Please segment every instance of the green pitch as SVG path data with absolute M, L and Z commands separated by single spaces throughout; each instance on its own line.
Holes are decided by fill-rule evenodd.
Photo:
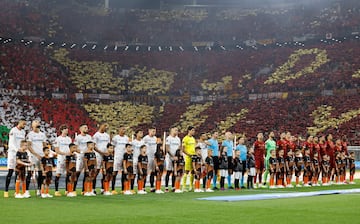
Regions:
M 43 199 L 34 197 L 28 199 L 0 198 L 0 207 L 1 223 L 24 223 L 28 224 L 35 223 L 71 224 L 118 223 L 184 223 L 188 224 L 197 223 L 274 223 L 278 224 L 285 223 L 359 223 L 360 219 L 358 212 L 360 208 L 360 194 L 336 195 L 283 199 L 252 201 L 226 202 L 204 201 L 196 200 L 196 198 L 212 196 L 266 193 L 302 191 L 300 192 L 311 191 L 341 189 L 360 188 L 359 180 L 356 185 L 347 185 L 324 187 L 318 187 L 294 189 L 280 189 L 272 190 L 264 189 L 216 192 L 212 193 L 185 193 L 181 194 L 169 193 L 158 195 L 151 193 L 144 195 L 137 195 L 123 196 L 125 195 L 87 197 L 79 196 L 75 198 L 60 197 Z

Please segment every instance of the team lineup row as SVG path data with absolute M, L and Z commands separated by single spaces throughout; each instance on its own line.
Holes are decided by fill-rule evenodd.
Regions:
M 147 194 L 144 187 L 148 176 L 152 193 L 164 193 L 161 189 L 161 179 L 165 172 L 165 192 L 169 191 L 169 183 L 171 178 L 172 191 L 178 193 L 194 189 L 194 192 L 203 192 L 200 185 L 202 179 L 204 191 L 211 192 L 217 189 L 217 180 L 220 175 L 220 189 L 225 190 L 225 179 L 227 179 L 229 189 L 233 189 L 231 177 L 235 177 L 234 186 L 236 190 L 244 187 L 244 173 L 248 173 L 247 188 L 262 187 L 269 187 L 266 183 L 268 174 L 270 174 L 269 188 L 282 187 L 292 187 L 291 180 L 295 173 L 297 187 L 302 186 L 299 181 L 301 176 L 304 186 L 317 186 L 320 173 L 322 177 L 322 184 L 327 186 L 334 177 L 337 183 L 344 183 L 346 179 L 346 165 L 350 168 L 350 183 L 353 183 L 355 168 L 354 157 L 353 153 L 348 154 L 346 143 L 338 139 L 334 144 L 331 134 L 318 139 L 311 136 L 301 145 L 297 144 L 293 136 L 289 133 L 282 133 L 279 140 L 275 143 L 274 132 L 270 132 L 268 139 L 264 141 L 263 133 L 258 134 L 257 139 L 249 150 L 244 144 L 246 138 L 240 137 L 237 141 L 229 131 L 225 133 L 221 146 L 218 141 L 218 132 L 213 132 L 211 138 L 207 138 L 206 134 L 200 134 L 199 139 L 195 140 L 195 127 L 189 127 L 187 135 L 181 141 L 176 127 L 171 128 L 168 136 L 164 135 L 163 139 L 156 138 L 156 128 L 149 128 L 148 133 L 144 138 L 141 130 L 136 131 L 135 136 L 131 140 L 125 135 L 126 127 L 120 127 L 117 135 L 111 137 L 106 133 L 108 125 L 104 124 L 100 125 L 99 129 L 92 137 L 88 133 L 88 127 L 84 124 L 79 127 L 80 134 L 75 137 L 74 142 L 68 135 L 68 129 L 66 125 L 62 125 L 59 129 L 60 133 L 53 144 L 57 161 L 55 176 L 55 196 L 61 196 L 59 189 L 59 182 L 61 175 L 65 175 L 66 195 L 70 197 L 76 196 L 77 182 L 82 171 L 84 174 L 82 190 L 84 196 L 96 196 L 96 177 L 102 172 L 101 193 L 105 195 L 117 194 L 115 187 L 117 175 L 121 175 L 122 191 L 125 195 L 135 193 L 134 189 L 135 179 L 137 179 L 138 194 Z M 16 173 L 15 198 L 25 198 L 30 197 L 29 188 L 31 177 L 37 173 L 37 194 L 42 197 L 52 197 L 49 193 L 49 186 L 52 182 L 52 172 L 55 165 L 50 148 L 46 144 L 46 135 L 40 131 L 39 121 L 32 121 L 32 129 L 26 137 L 24 129 L 27 121 L 21 120 L 16 127 L 12 128 L 9 134 L 8 169 L 5 188 L 4 197 L 9 197 L 8 191 L 12 175 Z M 186 184 L 189 176 L 190 187 L 186 190 Z M 262 180 L 264 170 L 264 182 Z

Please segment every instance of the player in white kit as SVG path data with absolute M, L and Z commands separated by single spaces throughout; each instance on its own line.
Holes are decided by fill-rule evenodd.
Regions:
M 204 165 L 205 163 L 206 165 L 205 161 L 208 155 L 208 147 L 210 144 L 207 140 L 208 138 L 206 134 L 207 133 L 201 133 L 197 143 L 197 146 L 200 147 L 201 151 L 201 157 Z M 203 175 L 203 187 L 206 191 L 206 175 Z
M 62 125 L 59 127 L 60 135 L 55 139 L 54 143 L 55 151 L 57 154 L 57 164 L 56 168 L 55 185 L 55 196 L 61 196 L 61 194 L 58 189 L 59 185 L 59 180 L 61 176 L 62 175 L 66 175 L 66 156 L 70 154 L 69 144 L 73 142 L 72 141 L 71 139 L 68 135 L 68 129 L 67 125 Z M 65 191 L 67 191 L 68 179 L 69 178 L 66 178 Z
M 92 141 L 92 137 L 88 134 L 88 126 L 85 124 L 81 124 L 79 128 L 80 134 L 76 136 L 74 140 L 74 144 L 78 146 L 79 153 L 76 154 L 76 167 L 77 177 L 75 182 L 74 183 L 74 187 L 73 191 L 76 192 L 77 181 L 79 178 L 80 174 L 84 168 L 84 154 L 87 150 L 87 142 Z M 83 183 L 82 192 L 84 192 L 84 188 L 85 176 L 84 174 L 84 179 Z
M 5 186 L 4 196 L 5 198 L 9 197 L 8 190 L 10 184 L 11 178 L 14 172 L 16 165 L 16 154 L 18 150 L 19 148 L 20 150 L 20 142 L 25 139 L 25 131 L 24 129 L 26 125 L 26 121 L 24 120 L 20 120 L 17 125 L 17 126 L 12 128 L 9 133 L 8 152 L 7 165 L 8 173 L 6 177 Z M 28 175 L 30 180 L 31 176 Z M 26 181 L 26 183 L 28 178 L 27 176 Z
M 181 141 L 179 137 L 178 136 L 178 128 L 174 127 L 170 128 L 170 133 L 168 137 L 166 137 L 165 148 L 166 148 L 166 152 L 165 161 L 166 166 L 165 187 L 165 192 L 169 192 L 168 185 L 169 184 L 170 174 L 172 177 L 172 191 L 175 191 L 175 179 L 176 177 L 173 172 L 174 172 L 174 161 L 176 160 L 176 156 L 175 155 L 177 150 L 180 149 L 181 145 Z
M 114 194 L 118 194 L 115 190 L 116 177 L 118 173 L 122 174 L 123 168 L 123 158 L 125 151 L 125 145 L 129 143 L 129 137 L 125 134 L 126 128 L 122 125 L 119 129 L 118 134 L 113 137 L 112 139 L 112 143 L 115 147 L 114 152 L 114 175 L 112 181 L 112 193 Z M 124 180 L 123 175 L 121 175 L 122 189 L 124 192 Z
M 109 142 L 110 144 L 110 137 L 108 133 L 106 133 L 109 124 L 105 123 L 100 125 L 99 129 L 93 136 L 93 140 L 96 144 L 95 148 L 95 152 L 97 161 L 96 174 L 93 181 L 93 187 L 95 195 L 96 193 L 96 178 L 100 171 L 102 164 L 103 159 L 103 155 L 107 152 L 107 146 Z M 104 189 L 103 183 L 104 181 L 104 175 L 103 175 L 101 183 L 101 193 L 103 193 Z
M 154 186 L 155 174 L 155 168 L 154 159 L 157 146 L 157 137 L 155 136 L 156 134 L 156 128 L 152 127 L 148 129 L 148 135 L 146 135 L 143 139 L 144 144 L 147 146 L 148 166 L 148 174 L 150 174 L 150 180 L 151 192 L 155 192 Z
M 30 157 L 30 161 L 34 166 L 34 172 L 38 171 L 37 184 L 37 194 L 39 197 L 43 178 L 42 172 L 40 164 L 40 159 L 44 156 L 43 149 L 45 147 L 47 147 L 47 140 L 46 135 L 42 132 L 40 130 L 40 121 L 36 120 L 35 119 L 32 123 L 32 131 L 29 132 L 27 136 L 27 141 L 29 142 L 29 146 L 35 153 L 36 154 L 31 153 L 29 157 Z M 41 158 L 37 157 L 40 156 Z
M 133 168 L 134 172 L 133 172 L 135 176 L 131 181 L 131 190 L 133 191 L 134 188 L 134 184 L 136 176 L 138 169 L 137 170 L 138 164 L 138 158 L 140 154 L 140 147 L 145 144 L 144 143 L 142 139 L 143 137 L 143 131 L 141 130 L 137 130 L 135 133 L 135 137 L 132 141 L 131 143 L 133 148 Z M 147 180 L 144 180 L 144 184 L 146 181 Z

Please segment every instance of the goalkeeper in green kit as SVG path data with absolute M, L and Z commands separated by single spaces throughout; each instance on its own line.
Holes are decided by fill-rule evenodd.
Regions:
M 271 157 L 271 153 L 269 153 L 273 150 L 276 150 L 276 143 L 274 139 L 275 135 L 273 131 L 269 133 L 269 136 L 265 143 L 266 154 L 265 163 L 265 170 L 266 168 L 264 175 L 264 185 L 266 185 L 267 178 L 269 173 L 269 158 Z

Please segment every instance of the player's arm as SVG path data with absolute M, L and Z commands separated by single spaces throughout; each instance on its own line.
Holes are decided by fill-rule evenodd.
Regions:
M 88 165 L 88 160 L 85 155 L 83 160 L 84 162 L 84 164 L 85 172 L 89 172 Z
M 143 175 L 142 166 L 140 159 L 137 164 L 137 168 L 139 169 L 137 169 L 141 175 Z
M 177 162 L 174 162 L 174 175 L 177 176 Z
M 28 149 L 31 154 L 32 154 L 40 160 L 41 158 L 41 156 L 34 151 L 32 147 L 32 142 L 29 142 L 27 149 Z
M 23 162 L 21 159 L 17 158 L 16 161 L 16 163 L 24 166 L 31 166 L 31 163 L 29 162 Z
M 186 146 L 185 148 L 186 145 L 186 142 L 183 141 L 182 148 L 183 153 L 188 156 L 192 156 L 187 152 Z

